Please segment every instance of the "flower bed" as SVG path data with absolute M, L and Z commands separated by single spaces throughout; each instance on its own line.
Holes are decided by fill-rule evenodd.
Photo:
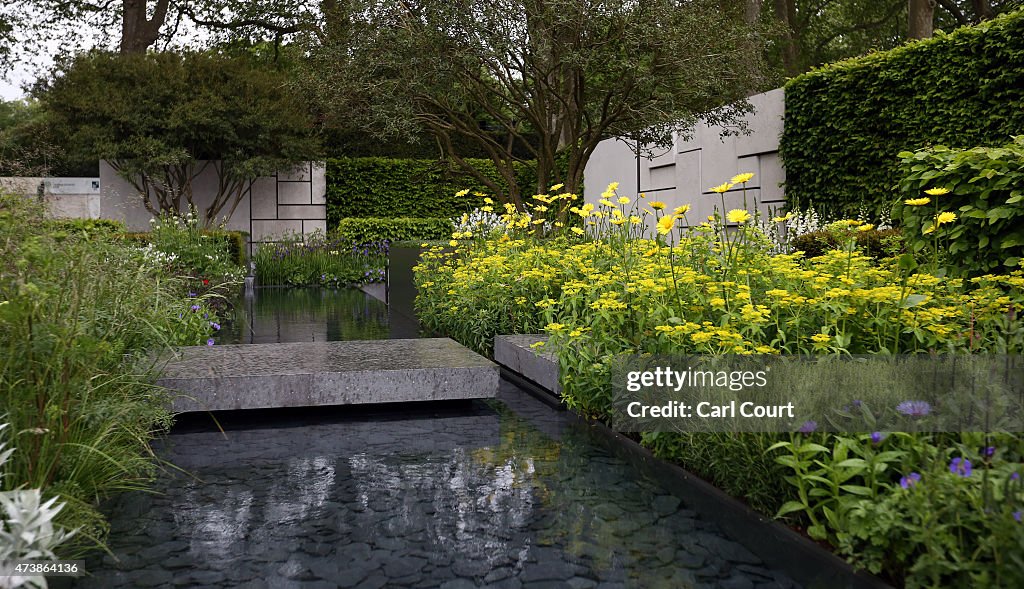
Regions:
M 570 208 L 591 230 L 567 229 L 539 238 L 534 231 L 539 207 L 572 203 L 569 197 L 541 195 L 529 222 L 516 221 L 521 214 L 510 210 L 505 223 L 514 230 L 489 240 L 467 231 L 455 233 L 455 252 L 428 251 L 417 269 L 417 308 L 423 324 L 487 354 L 495 334 L 546 331 L 560 363 L 564 402 L 587 416 L 606 420 L 611 410 L 611 364 L 618 355 L 633 353 L 764 354 L 1020 353 L 1024 346 L 1018 311 L 1024 301 L 1024 272 L 966 280 L 915 272 L 906 255 L 876 261 L 855 249 L 856 234 L 872 227 L 852 220 L 831 226 L 844 248 L 810 259 L 798 254 L 770 255 L 771 247 L 748 212 L 736 209 L 688 230 L 678 227 L 688 207 L 667 211 L 662 203 L 620 197 L 611 186 L 598 204 Z M 1021 581 L 1021 564 L 1014 561 L 1022 539 L 1021 436 L 1006 434 L 876 434 L 872 435 L 806 434 L 645 434 L 642 441 L 662 457 L 676 460 L 763 511 L 779 515 L 829 543 L 856 564 L 911 586 L 970 583 L 1011 585 Z M 654 237 L 642 236 L 648 222 L 657 229 Z

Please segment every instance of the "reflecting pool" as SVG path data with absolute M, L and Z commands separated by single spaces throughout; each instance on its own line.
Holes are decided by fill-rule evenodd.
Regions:
M 169 586 L 278 588 L 375 587 L 562 587 L 579 589 L 593 587 L 794 587 L 794 582 L 718 531 L 713 521 L 688 508 L 687 503 L 604 448 L 590 427 L 550 408 L 505 381 L 497 401 L 450 405 L 421 405 L 387 411 L 379 409 L 321 409 L 314 412 L 273 412 L 219 416 L 226 433 L 217 432 L 206 415 L 182 423 L 158 445 L 158 454 L 184 471 L 169 469 L 159 478 L 153 494 L 128 493 L 106 506 L 112 523 L 109 554 L 86 563 L 93 576 L 76 581 L 76 588 L 104 588 Z
M 356 289 L 297 288 L 262 287 L 253 289 L 249 294 L 240 296 L 235 300 L 228 321 L 224 321 L 222 329 L 214 337 L 216 343 L 223 344 L 295 342 L 382 339 L 390 338 L 390 326 L 387 304 Z

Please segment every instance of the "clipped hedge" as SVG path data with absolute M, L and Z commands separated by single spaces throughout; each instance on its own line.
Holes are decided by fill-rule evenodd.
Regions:
M 803 251 L 806 258 L 820 257 L 830 251 L 844 248 L 844 238 L 834 232 L 826 230 L 821 230 L 803 234 L 793 238 L 790 243 L 794 251 Z M 899 242 L 900 231 L 896 229 L 871 230 L 853 233 L 857 247 L 870 257 L 880 259 L 892 254 L 893 245 Z
M 1024 257 L 1024 134 L 1002 147 L 980 147 L 964 150 L 958 150 L 940 146 L 915 152 L 902 152 L 900 169 L 904 175 L 899 185 L 900 201 L 893 207 L 893 219 L 903 224 L 908 245 L 914 253 L 937 249 L 943 261 L 958 274 L 972 275 L 1014 270 Z M 936 225 L 937 214 L 947 212 L 957 216 L 954 220 Z M 932 189 L 949 190 L 947 194 L 928 194 L 923 191 Z
M 348 217 L 454 217 L 482 205 L 482 198 L 473 192 L 487 193 L 491 192 L 470 177 L 448 172 L 439 160 L 379 158 L 340 158 L 327 160 L 327 215 L 329 228 Z M 536 175 L 532 167 L 516 164 L 517 182 L 525 193 L 535 189 Z M 492 161 L 469 159 L 470 163 L 488 177 L 503 185 Z M 464 196 L 457 198 L 456 193 L 466 189 L 471 191 Z
M 449 239 L 454 229 L 450 220 L 445 218 L 423 218 L 398 217 L 394 218 L 346 218 L 339 223 L 337 229 L 337 237 L 342 241 L 365 244 L 387 240 L 391 242 L 406 240 L 436 240 Z
M 854 215 L 862 207 L 879 216 L 891 206 L 891 191 L 900 179 L 898 153 L 937 144 L 966 148 L 982 145 L 1001 145 L 1011 136 L 1024 132 L 1024 12 L 1019 11 L 967 28 L 883 52 L 839 62 L 794 78 L 785 87 L 785 125 L 780 147 L 786 170 L 787 201 L 801 207 L 811 206 L 835 218 Z
M 46 221 L 46 225 L 50 232 L 63 232 L 83 237 L 107 236 L 127 231 L 124 222 L 108 219 L 95 219 L 63 218 L 61 219 L 50 219 Z

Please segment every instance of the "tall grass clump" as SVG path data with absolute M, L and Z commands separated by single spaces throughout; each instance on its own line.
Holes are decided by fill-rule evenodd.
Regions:
M 18 449 L 3 466 L 4 485 L 15 488 L 41 489 L 44 500 L 58 497 L 66 506 L 55 518 L 56 526 L 77 532 L 73 540 L 62 548 L 60 557 L 78 554 L 101 543 L 108 526 L 96 506 L 101 499 L 119 491 L 144 488 L 154 475 L 157 463 L 148 443 L 154 435 L 168 427 L 171 419 L 165 394 L 153 385 L 154 375 L 150 352 L 172 345 L 204 344 L 217 323 L 206 298 L 189 292 L 188 279 L 171 275 L 164 263 L 132 244 L 119 239 L 84 239 L 66 232 L 49 233 L 40 208 L 24 198 L 0 195 L 0 414 L 9 425 L 2 433 L 3 442 Z
M 319 231 L 307 236 L 288 236 L 280 241 L 261 245 L 256 251 L 253 258 L 257 279 L 261 285 L 320 286 L 335 288 L 361 285 L 384 280 L 389 242 L 355 243 L 342 238 L 328 236 Z

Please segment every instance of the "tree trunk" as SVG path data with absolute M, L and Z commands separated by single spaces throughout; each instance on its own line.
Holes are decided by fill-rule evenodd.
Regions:
M 775 13 L 776 17 L 783 26 L 782 53 L 782 59 L 785 72 L 787 76 L 794 76 L 802 72 L 802 67 L 799 47 L 797 43 L 795 0 L 774 0 Z
M 130 54 L 145 53 L 147 49 L 155 43 L 159 37 L 160 30 L 166 18 L 169 0 L 158 0 L 152 18 L 148 18 L 148 0 L 123 0 L 122 7 L 122 26 L 120 48 L 121 54 Z
M 933 23 L 935 0 L 908 0 L 908 37 L 910 40 L 931 38 L 933 31 Z
M 995 17 L 995 13 L 991 5 L 990 0 L 972 0 L 972 6 L 973 6 L 977 21 L 989 20 Z

